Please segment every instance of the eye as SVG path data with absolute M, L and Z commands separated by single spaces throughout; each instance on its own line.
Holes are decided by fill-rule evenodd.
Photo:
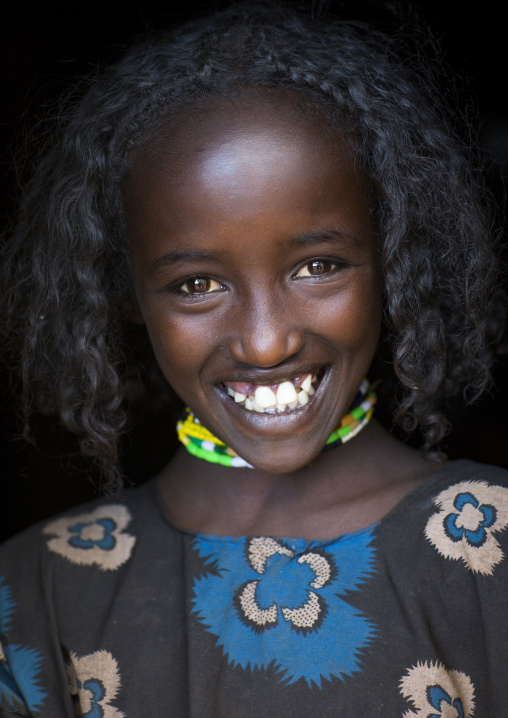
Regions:
M 194 277 L 187 280 L 181 285 L 177 289 L 178 292 L 185 295 L 201 295 L 210 293 L 224 289 L 224 286 L 215 280 L 207 277 Z
M 330 260 L 324 259 L 315 259 L 301 267 L 295 275 L 296 278 L 311 277 L 317 277 L 328 274 L 337 269 L 338 265 Z

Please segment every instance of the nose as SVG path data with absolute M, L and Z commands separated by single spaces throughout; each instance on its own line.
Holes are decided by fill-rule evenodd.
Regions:
M 258 367 L 267 368 L 277 366 L 300 351 L 304 341 L 304 332 L 294 307 L 292 309 L 280 298 L 265 299 L 261 301 L 253 301 L 247 306 L 243 305 L 234 322 L 230 347 L 231 354 L 237 361 Z

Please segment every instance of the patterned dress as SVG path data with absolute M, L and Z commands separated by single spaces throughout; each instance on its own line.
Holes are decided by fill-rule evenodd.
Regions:
M 330 540 L 309 541 L 276 537 L 222 537 L 180 531 L 167 520 L 153 481 L 112 499 L 97 500 L 20 534 L 0 548 L 0 714 L 52 718 L 310 718 L 507 718 L 508 708 L 508 471 L 464 461 L 452 462 L 402 500 L 385 518 L 370 527 Z

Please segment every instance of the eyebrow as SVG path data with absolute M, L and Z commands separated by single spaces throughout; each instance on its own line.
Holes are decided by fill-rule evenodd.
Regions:
M 314 232 L 290 237 L 287 241 L 288 245 L 306 246 L 310 246 L 328 241 L 338 242 L 336 243 L 358 244 L 358 238 L 334 228 L 318 230 Z
M 156 272 L 160 267 L 177 263 L 193 262 L 197 260 L 212 260 L 217 258 L 217 255 L 211 252 L 195 250 L 173 250 L 167 253 L 166 253 L 153 262 L 149 269 L 150 273 Z
M 310 246 L 329 241 L 340 243 L 353 244 L 358 244 L 358 239 L 352 235 L 347 234 L 337 229 L 324 229 L 313 232 L 300 235 L 296 235 L 281 241 L 281 245 L 298 246 Z M 166 253 L 153 262 L 149 269 L 150 273 L 154 273 L 161 267 L 178 263 L 187 263 L 199 261 L 216 260 L 220 255 L 217 253 L 210 252 L 203 250 L 180 250 L 176 249 Z

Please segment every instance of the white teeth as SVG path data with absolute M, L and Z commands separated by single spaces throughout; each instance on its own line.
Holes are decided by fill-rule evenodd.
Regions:
M 285 381 L 278 386 L 277 392 L 276 396 L 277 404 L 289 404 L 297 399 L 297 394 L 294 386 L 291 381 Z
M 305 379 L 301 385 L 302 390 L 303 390 L 308 393 L 311 387 L 312 378 L 309 374 Z
M 303 390 L 298 394 L 298 399 L 299 403 L 303 406 L 307 404 L 309 401 L 309 396 L 307 392 Z
M 306 375 L 301 385 L 295 388 L 294 380 L 288 380 L 281 383 L 277 386 L 275 392 L 271 387 L 262 385 L 257 387 L 253 395 L 246 395 L 231 388 L 227 387 L 228 394 L 239 404 L 249 411 L 254 411 L 260 413 L 283 413 L 289 410 L 293 410 L 305 406 L 309 401 L 311 396 L 315 394 L 315 388 L 311 385 L 317 381 L 317 375 L 310 375 Z
M 276 406 L 277 402 L 277 399 L 275 394 L 270 387 L 264 386 L 258 386 L 256 390 L 254 395 L 256 403 L 263 408 L 268 408 Z

